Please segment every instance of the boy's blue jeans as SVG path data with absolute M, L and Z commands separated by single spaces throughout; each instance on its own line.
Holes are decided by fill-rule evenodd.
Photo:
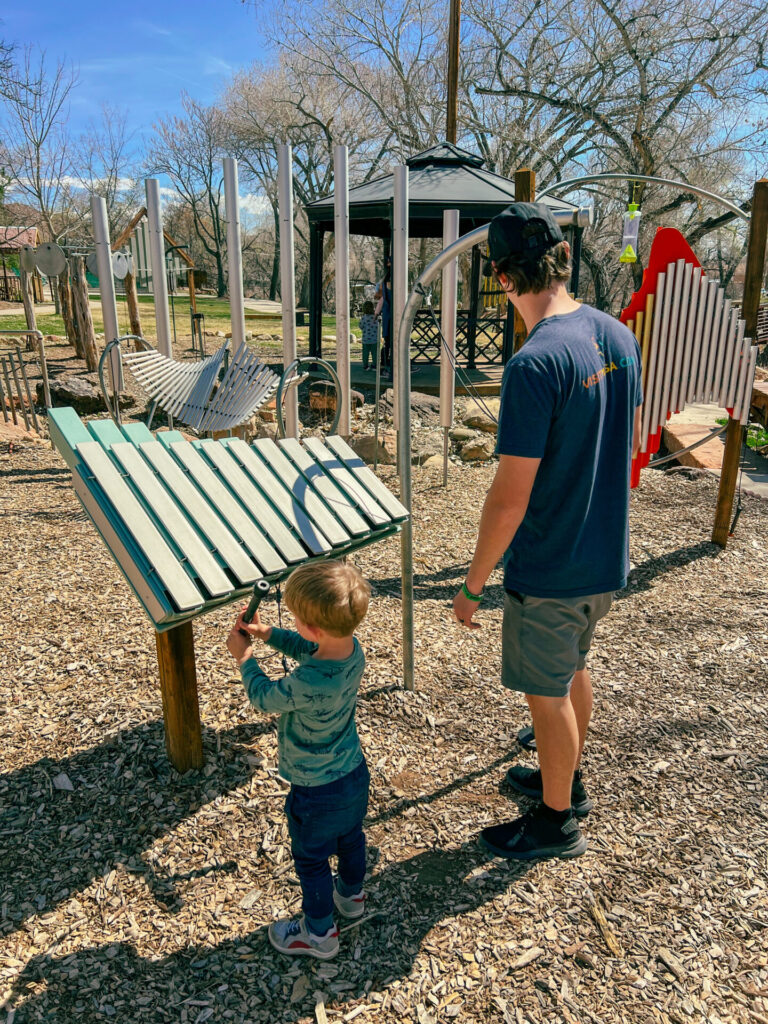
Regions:
M 292 785 L 285 805 L 292 845 L 292 852 L 303 895 L 302 907 L 309 929 L 316 934 L 324 934 L 333 923 L 333 882 L 329 861 L 329 856 L 338 855 L 339 894 L 349 897 L 361 890 L 366 871 L 365 840 L 362 825 L 367 810 L 370 776 L 364 759 L 356 768 L 338 780 L 316 787 Z

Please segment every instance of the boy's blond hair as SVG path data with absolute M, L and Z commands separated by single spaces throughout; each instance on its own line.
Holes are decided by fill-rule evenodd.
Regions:
M 285 588 L 285 601 L 288 608 L 295 616 L 308 625 L 319 628 L 336 637 L 342 637 L 352 635 L 367 612 L 371 587 L 354 565 L 336 560 L 304 564 L 294 570 L 288 579 Z

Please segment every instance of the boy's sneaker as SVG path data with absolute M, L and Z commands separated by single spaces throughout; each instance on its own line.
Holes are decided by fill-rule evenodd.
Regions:
M 364 914 L 366 897 L 362 888 L 359 893 L 346 897 L 339 892 L 337 887 L 338 879 L 334 877 L 334 882 L 333 897 L 336 908 L 341 915 L 348 919 L 360 919 Z
M 587 843 L 579 828 L 575 816 L 571 812 L 564 822 L 560 823 L 549 817 L 543 805 L 539 804 L 514 821 L 483 829 L 479 836 L 480 843 L 496 856 L 523 861 L 556 857 L 565 859 L 579 856 L 587 850 Z
M 517 792 L 528 797 L 541 801 L 543 797 L 543 788 L 541 770 L 515 765 L 508 770 L 505 781 Z M 578 817 L 585 817 L 593 809 L 593 801 L 588 797 L 581 778 L 581 772 L 577 771 L 574 775 L 571 793 L 571 803 L 574 814 Z
M 304 915 L 298 918 L 273 922 L 268 929 L 268 938 L 273 947 L 283 953 L 290 955 L 309 956 L 324 960 L 332 959 L 339 951 L 338 927 L 334 924 L 323 936 L 316 935 L 308 929 Z

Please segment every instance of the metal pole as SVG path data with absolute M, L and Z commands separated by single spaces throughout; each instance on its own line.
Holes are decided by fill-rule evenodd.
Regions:
M 297 357 L 295 298 L 293 218 L 292 176 L 292 149 L 290 145 L 279 145 L 278 150 L 278 186 L 280 265 L 283 345 L 283 364 L 285 370 Z M 286 436 L 299 438 L 297 387 L 288 389 L 285 401 L 285 420 Z
M 117 312 L 107 209 L 105 198 L 92 194 L 90 201 L 99 280 L 100 297 L 106 344 L 120 336 Z M 121 362 L 118 350 L 114 348 L 110 358 L 109 367 L 111 387 L 117 404 L 117 396 L 124 388 Z
M 375 391 L 374 430 L 374 473 L 378 468 L 378 451 L 380 400 L 381 364 L 382 332 L 381 322 L 380 319 L 377 323 L 376 373 Z
M 158 349 L 161 353 L 169 358 L 173 358 L 170 323 L 165 258 L 165 248 L 159 190 L 159 181 L 155 179 L 146 179 L 145 184 L 146 190 L 150 264 L 152 279 Z
M 347 146 L 334 146 L 334 223 L 335 257 L 336 327 L 336 366 L 342 389 L 342 411 L 339 428 L 341 435 L 347 438 L 351 432 L 350 409 L 351 405 L 350 352 L 350 333 L 349 248 L 348 154 Z
M 391 284 L 393 339 L 392 353 L 393 397 L 393 413 L 396 430 L 402 430 L 401 420 L 400 363 L 404 351 L 408 378 L 410 382 L 410 348 L 402 351 L 399 345 L 394 344 L 394 326 L 400 324 L 408 293 L 408 205 L 408 168 L 404 165 L 394 168 L 394 195 L 392 241 L 392 280 Z M 410 423 L 407 430 L 410 434 Z
M 411 292 L 400 319 L 392 322 L 399 328 L 394 338 L 393 353 L 399 353 L 401 405 L 400 429 L 397 436 L 400 471 L 400 499 L 409 512 L 409 519 L 403 524 L 401 535 L 402 618 L 403 626 L 403 673 L 405 689 L 414 690 L 414 644 L 413 549 L 411 467 L 410 396 L 410 340 L 413 321 L 422 300 L 420 289 L 424 288 L 434 280 L 439 272 L 461 253 L 487 240 L 489 225 L 485 225 L 460 238 L 436 257 L 422 273 Z
M 227 229 L 228 287 L 231 317 L 232 349 L 234 355 L 245 343 L 245 330 L 241 238 L 240 229 L 238 172 L 237 161 L 233 158 L 228 157 L 223 159 L 226 222 Z
M 446 266 L 442 273 L 441 304 L 441 328 L 443 340 L 440 346 L 440 422 L 444 430 L 443 471 L 443 486 L 447 486 L 448 451 L 449 445 L 448 433 L 452 425 L 455 396 L 455 373 L 454 366 L 456 334 L 457 304 L 458 262 L 455 260 Z M 456 241 L 459 235 L 460 210 L 446 210 L 443 214 L 443 248 Z

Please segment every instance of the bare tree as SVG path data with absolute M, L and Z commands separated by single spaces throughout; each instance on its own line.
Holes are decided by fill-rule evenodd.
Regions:
M 3 159 L 6 164 L 13 191 L 36 208 L 51 239 L 58 240 L 76 219 L 72 208 L 71 147 L 67 132 L 68 105 L 71 92 L 78 80 L 75 71 L 62 61 L 49 67 L 44 51 L 36 55 L 31 48 L 26 48 L 21 59 L 16 79 L 11 85 L 3 105 Z
M 226 234 L 223 217 L 223 183 L 222 158 L 226 152 L 226 128 L 222 112 L 218 107 L 200 104 L 185 93 L 181 95 L 185 117 L 171 117 L 160 121 L 154 126 L 155 136 L 149 148 L 148 164 L 152 172 L 167 174 L 182 200 L 190 208 L 196 235 L 205 252 L 213 259 L 216 269 L 216 290 L 219 297 L 226 295 L 223 254 Z
M 102 108 L 100 122 L 91 121 L 87 129 L 80 137 L 75 148 L 74 161 L 74 173 L 85 194 L 95 194 L 103 197 L 106 202 L 109 227 L 111 237 L 116 237 L 130 220 L 141 200 L 140 189 L 135 171 L 138 161 L 138 156 L 135 150 L 135 133 L 128 130 L 126 112 L 105 104 Z M 90 220 L 90 205 L 85 201 L 84 220 Z

